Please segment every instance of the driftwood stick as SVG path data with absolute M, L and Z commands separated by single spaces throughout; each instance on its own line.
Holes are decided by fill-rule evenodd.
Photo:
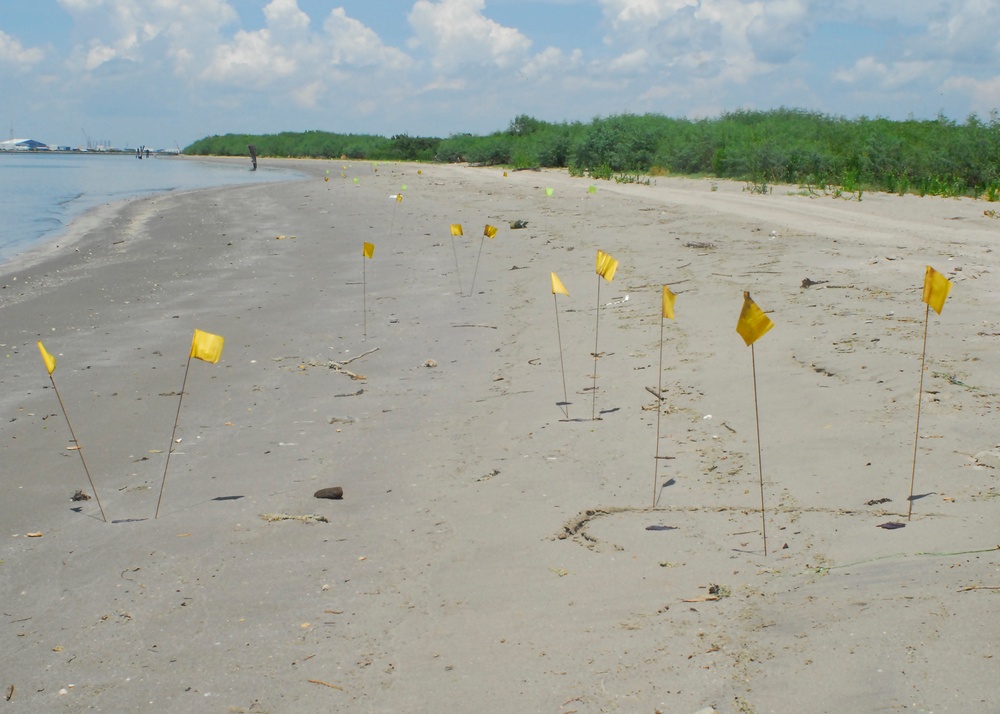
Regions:
M 336 363 L 342 366 L 349 364 L 351 362 L 361 358 L 370 354 L 378 350 L 380 348 L 376 347 L 349 359 L 340 361 Z

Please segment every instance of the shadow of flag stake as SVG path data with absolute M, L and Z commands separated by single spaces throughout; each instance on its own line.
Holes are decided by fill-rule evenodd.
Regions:
M 676 296 L 667 285 L 662 285 L 660 345 L 657 391 L 657 416 L 656 441 L 654 459 L 654 478 L 652 507 L 656 508 L 657 496 L 658 470 L 658 463 L 661 458 L 659 453 L 660 437 L 660 425 L 662 410 L 662 376 L 664 321 L 668 319 L 675 320 L 674 307 Z
M 925 312 L 925 323 L 918 394 L 918 403 L 910 491 L 908 499 L 908 506 L 907 521 L 911 519 L 915 478 L 915 473 L 919 436 L 919 429 L 922 399 L 929 317 L 931 307 L 940 315 L 951 288 L 952 284 L 946 277 L 928 265 L 925 270 L 925 276 L 921 301 L 927 305 Z
M 175 442 L 176 431 L 178 426 L 186 383 L 192 359 L 197 359 L 215 364 L 221 359 L 224 342 L 224 337 L 195 329 L 193 336 L 191 347 L 182 383 L 178 406 L 169 446 L 154 519 L 158 518 L 166 481 L 171 456 Z
M 599 320 L 601 303 L 600 296 L 601 278 L 611 283 L 613 279 L 618 266 L 618 261 L 602 251 L 598 249 L 596 259 L 596 272 L 598 276 L 597 303 L 595 333 L 594 364 L 592 404 L 592 420 L 596 420 L 597 362 L 599 357 L 598 346 Z
M 752 299 L 748 291 L 744 291 L 744 301 L 737 325 L 736 330 L 751 350 L 755 413 L 761 505 L 763 552 L 767 556 L 766 523 L 760 440 L 759 415 L 755 364 L 754 343 L 774 326 L 772 322 L 756 304 Z
M 73 442 L 79 455 L 99 507 L 103 519 L 107 524 L 107 518 L 100 500 L 95 486 L 84 457 L 82 447 L 80 443 L 77 439 L 73 428 L 55 382 L 53 374 L 56 368 L 56 360 L 44 347 L 41 341 L 38 341 L 38 347 L 54 390 L 67 423 L 71 436 Z

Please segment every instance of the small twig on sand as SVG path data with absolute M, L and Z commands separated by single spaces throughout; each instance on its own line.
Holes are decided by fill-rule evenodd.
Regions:
M 341 691 L 345 691 L 343 687 L 325 682 L 320 680 L 312 679 L 307 679 L 308 682 L 320 685 Z
M 372 349 L 358 355 L 349 359 L 335 362 L 341 366 L 345 366 L 351 362 L 361 358 L 370 354 L 378 350 L 380 348 L 376 347 Z

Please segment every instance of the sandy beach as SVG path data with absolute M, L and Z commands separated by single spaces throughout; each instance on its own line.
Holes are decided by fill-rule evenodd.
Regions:
M 1000 712 L 995 691 L 1000 651 L 1000 513 L 998 409 L 1000 390 L 1000 221 L 985 201 L 865 193 L 860 201 L 780 187 L 758 196 L 739 183 L 662 177 L 647 185 L 592 181 L 556 171 L 504 173 L 500 168 L 263 159 L 304 172 L 309 179 L 144 198 L 90 213 L 44 250 L 0 267 L 3 497 L 0 501 L 0 712 L 607 712 L 756 714 L 798 712 Z M 926 307 L 920 300 L 926 264 L 954 281 L 944 312 L 928 317 L 919 438 L 915 438 Z M 93 494 L 35 343 L 57 357 L 55 379 L 108 519 L 104 523 L 96 499 L 72 501 L 75 491 Z M 220 362 L 191 362 L 174 444 L 170 442 L 194 329 L 226 338 Z M 734 331 L 746 289 L 776 325 L 750 349 Z M 593 269 L 597 249 L 620 261 L 613 283 L 602 282 Z M 661 287 L 676 292 L 676 319 L 661 325 Z M 153 518 L 170 446 L 173 450 L 159 517 Z M 343 500 L 316 499 L 318 488 L 342 486 Z M 762 543 L 759 474 L 763 474 L 767 556 Z M 552 299 L 552 270 L 570 292 Z M 911 474 L 917 494 L 907 521 Z

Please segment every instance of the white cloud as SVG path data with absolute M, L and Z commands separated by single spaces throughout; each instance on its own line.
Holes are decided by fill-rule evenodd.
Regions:
M 410 64 L 410 58 L 398 49 L 386 46 L 375 32 L 360 22 L 347 16 L 343 8 L 335 8 L 325 21 L 324 54 L 334 65 L 351 65 L 359 67 L 379 66 L 389 70 L 400 70 Z
M 764 3 L 762 11 L 747 26 L 747 37 L 757 57 L 769 63 L 781 63 L 789 61 L 803 50 L 809 29 L 808 16 L 808 8 L 803 0 L 776 0 Z
M 982 116 L 988 116 L 1000 107 L 1000 75 L 981 80 L 966 76 L 957 76 L 949 78 L 942 83 L 942 90 L 964 96 L 970 108 L 970 113 L 976 113 Z
M 211 62 L 201 74 L 201 78 L 217 83 L 231 83 L 248 87 L 265 86 L 294 73 L 297 67 L 295 60 L 285 54 L 283 50 L 271 43 L 271 34 L 268 28 L 253 32 L 238 31 L 232 43 L 217 45 Z
M 179 71 L 201 70 L 200 64 L 211 54 L 220 37 L 220 29 L 240 19 L 233 7 L 223 0 L 78 0 L 58 0 L 59 4 L 72 16 L 80 32 L 89 35 L 87 47 L 77 46 L 70 58 L 70 68 L 91 71 L 112 59 L 127 59 L 136 62 L 146 61 L 146 49 L 154 43 L 165 43 L 165 55 L 174 60 Z M 162 44 L 157 44 L 150 60 L 159 61 Z
M 411 47 L 425 49 L 431 56 L 434 67 L 439 70 L 454 73 L 473 65 L 491 64 L 501 68 L 509 68 L 522 62 L 531 48 L 532 41 L 515 28 L 506 27 L 484 16 L 485 0 L 417 0 L 408 17 L 415 34 Z
M 291 31 L 308 29 L 310 22 L 310 17 L 298 7 L 297 0 L 272 0 L 263 10 L 269 27 L 274 30 L 284 30 Z
M 923 80 L 936 73 L 934 63 L 927 61 L 897 61 L 885 63 L 872 56 L 866 56 L 857 60 L 853 66 L 835 71 L 832 76 L 836 81 L 869 89 L 878 88 L 888 90 L 897 90 L 908 84 Z
M 31 67 L 44 59 L 45 53 L 41 48 L 26 48 L 15 38 L 0 30 L 0 66 L 7 65 L 25 69 Z

